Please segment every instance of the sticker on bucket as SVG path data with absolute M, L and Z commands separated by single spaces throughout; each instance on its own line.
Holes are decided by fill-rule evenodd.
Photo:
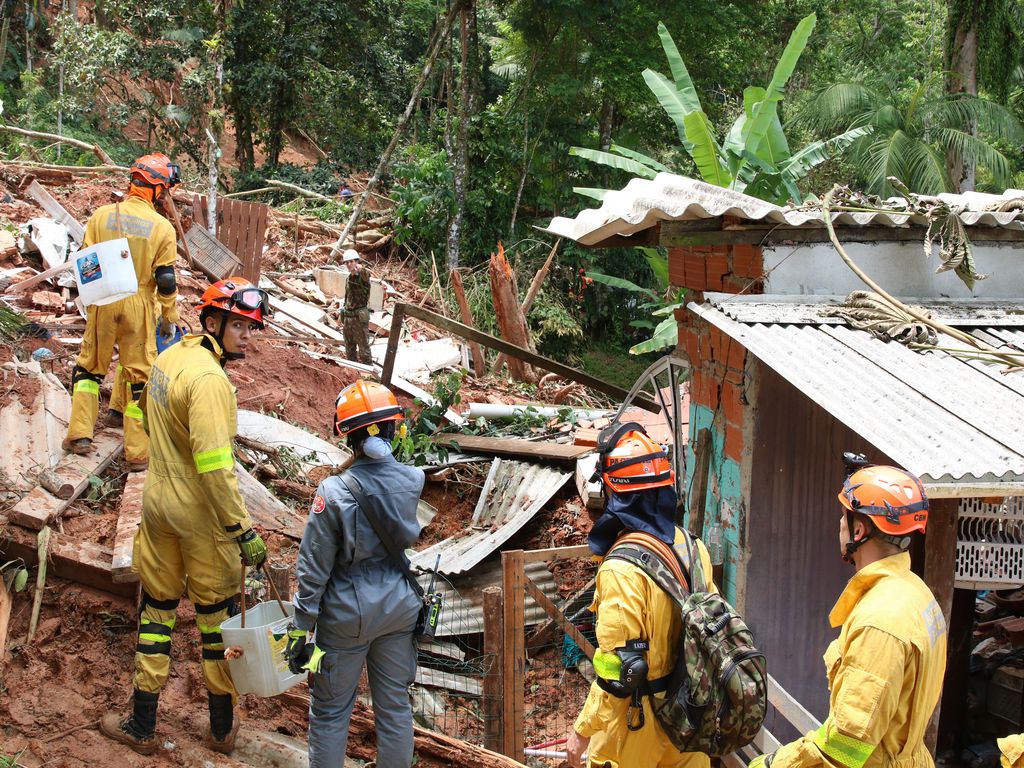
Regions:
M 275 633 L 273 629 L 281 627 L 273 625 L 267 629 L 268 642 L 271 649 L 272 657 L 275 661 L 275 666 L 278 672 L 283 673 L 288 673 L 287 660 L 284 654 L 287 644 L 287 632 Z
M 79 274 L 79 283 L 83 285 L 102 278 L 102 271 L 99 260 L 99 255 L 94 252 L 81 257 L 77 261 L 77 267 Z

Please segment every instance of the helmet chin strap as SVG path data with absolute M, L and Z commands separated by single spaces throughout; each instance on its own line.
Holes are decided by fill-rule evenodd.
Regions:
M 873 536 L 874 530 L 869 531 L 859 540 L 852 539 L 853 531 L 853 515 L 849 510 L 846 514 L 847 520 L 848 531 L 851 537 L 845 545 L 844 551 L 842 559 L 849 564 L 854 564 L 853 556 L 856 551 Z

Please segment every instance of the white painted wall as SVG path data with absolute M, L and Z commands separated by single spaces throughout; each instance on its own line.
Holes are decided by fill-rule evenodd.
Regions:
M 953 272 L 934 273 L 939 261 L 936 246 L 931 257 L 926 259 L 920 242 L 880 242 L 876 243 L 849 243 L 844 246 L 851 257 L 864 271 L 890 293 L 902 297 L 997 298 L 1024 298 L 1024 243 L 974 243 L 974 258 L 977 271 L 991 277 L 976 283 L 973 294 Z M 764 267 L 767 277 L 764 292 L 768 294 L 797 295 L 840 295 L 866 287 L 841 259 L 831 244 L 814 244 L 766 246 L 763 250 Z

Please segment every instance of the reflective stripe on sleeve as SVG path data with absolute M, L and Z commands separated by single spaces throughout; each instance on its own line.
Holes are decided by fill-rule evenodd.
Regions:
M 850 768 L 862 768 L 874 751 L 876 745 L 870 744 L 840 733 L 832 724 L 831 717 L 814 732 L 813 739 L 816 746 L 828 757 Z
M 197 472 L 201 474 L 221 469 L 233 467 L 234 461 L 231 446 L 224 447 L 198 453 L 193 455 L 194 460 Z
M 595 654 L 593 661 L 594 668 L 597 675 L 606 680 L 619 681 L 621 674 L 621 661 L 619 657 L 616 653 L 609 653 L 599 650 Z

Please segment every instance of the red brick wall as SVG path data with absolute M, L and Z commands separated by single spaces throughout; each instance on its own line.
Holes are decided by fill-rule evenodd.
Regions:
M 709 291 L 736 293 L 762 293 L 763 262 L 760 246 L 745 244 L 730 245 L 680 246 L 669 248 L 669 276 L 672 284 L 700 292 Z

